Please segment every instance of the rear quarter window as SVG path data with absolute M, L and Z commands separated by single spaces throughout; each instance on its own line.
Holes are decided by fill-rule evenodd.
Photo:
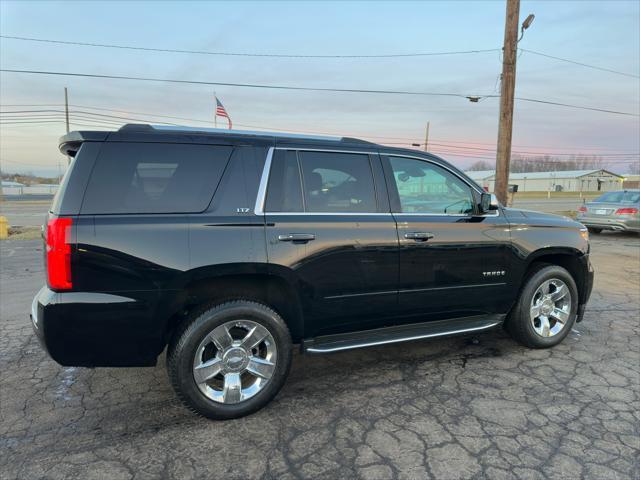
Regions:
M 88 214 L 183 213 L 195 213 L 204 211 L 210 202 L 232 152 L 232 146 L 222 146 L 178 144 L 126 143 L 115 142 L 104 144 L 90 177 L 85 195 L 81 213 Z
M 607 192 L 593 201 L 595 202 L 608 203 L 636 203 L 640 202 L 640 191 L 615 191 L 611 192 Z

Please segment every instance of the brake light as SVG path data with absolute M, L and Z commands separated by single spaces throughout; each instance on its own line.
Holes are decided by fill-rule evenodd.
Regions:
M 615 214 L 618 215 L 627 215 L 636 214 L 638 213 L 638 209 L 636 208 L 620 208 L 616 210 Z
M 588 212 L 587 211 L 587 210 L 586 206 L 582 205 L 584 206 L 579 207 L 578 211 L 584 213 Z
M 72 218 L 53 218 L 48 221 L 46 239 L 47 276 L 48 284 L 51 288 L 59 290 L 67 290 L 72 288 L 71 269 L 71 250 L 70 239 L 72 222 Z

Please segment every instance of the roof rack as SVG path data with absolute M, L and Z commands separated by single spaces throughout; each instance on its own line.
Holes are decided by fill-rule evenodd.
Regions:
M 126 124 L 119 129 L 119 131 L 126 131 L 155 132 L 159 133 L 164 132 L 189 132 L 196 133 L 236 135 L 259 136 L 265 136 L 283 138 L 305 139 L 310 140 L 320 140 L 339 141 L 353 143 L 371 143 L 366 141 L 355 138 L 313 135 L 282 132 L 260 131 L 219 129 L 215 128 L 162 125 L 138 124 Z

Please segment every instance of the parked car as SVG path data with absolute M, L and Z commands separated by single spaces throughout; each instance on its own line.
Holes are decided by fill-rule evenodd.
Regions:
M 613 191 L 605 193 L 594 200 L 583 205 L 578 209 L 577 220 L 587 227 L 592 233 L 600 233 L 604 230 L 625 231 L 629 231 L 640 232 L 640 190 L 632 190 Z
M 588 233 L 582 225 L 565 217 L 504 208 L 462 172 L 437 156 L 413 150 L 392 148 L 355 139 L 129 125 L 116 132 L 83 131 L 70 133 L 60 139 L 60 151 L 74 158 L 49 211 L 45 229 L 47 285 L 34 298 L 31 315 L 36 334 L 53 359 L 64 366 L 107 367 L 153 366 L 164 349 L 170 381 L 182 401 L 196 413 L 215 419 L 237 418 L 260 409 L 278 393 L 289 371 L 294 344 L 306 353 L 323 354 L 356 348 L 481 331 L 504 326 L 520 344 L 540 349 L 557 345 L 581 319 L 592 288 L 593 270 L 589 261 Z

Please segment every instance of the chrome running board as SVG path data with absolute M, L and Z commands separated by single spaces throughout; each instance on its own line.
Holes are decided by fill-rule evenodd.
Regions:
M 340 351 L 430 338 L 476 332 L 486 330 L 502 324 L 506 315 L 482 315 L 454 319 L 410 324 L 367 330 L 363 331 L 317 337 L 303 341 L 303 351 L 310 353 L 330 353 Z

